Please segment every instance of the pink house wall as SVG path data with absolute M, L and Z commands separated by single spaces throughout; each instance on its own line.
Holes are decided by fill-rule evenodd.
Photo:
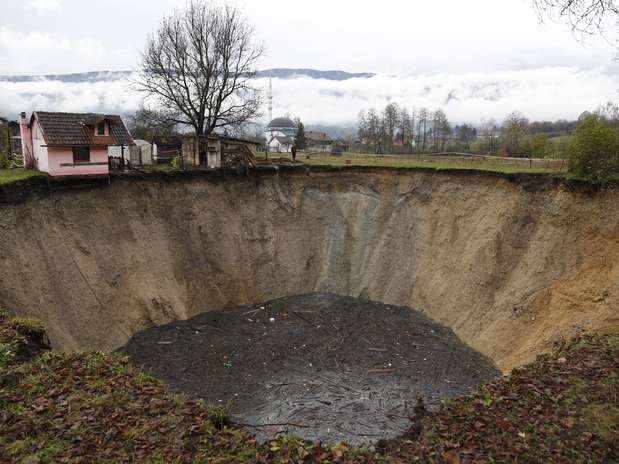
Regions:
M 84 175 L 108 174 L 108 151 L 107 147 L 90 147 L 90 163 L 106 163 L 102 165 L 80 164 L 78 163 L 73 166 L 60 166 L 63 164 L 73 164 L 73 153 L 71 147 L 64 148 L 58 147 L 50 147 L 47 149 L 48 155 L 48 173 L 53 176 Z

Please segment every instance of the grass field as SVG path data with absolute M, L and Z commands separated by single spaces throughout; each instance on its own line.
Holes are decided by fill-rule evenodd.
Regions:
M 44 175 L 39 171 L 27 169 L 19 168 L 17 169 L 0 169 L 0 185 L 9 183 L 29 178 L 35 176 L 40 175 Z
M 300 154 L 296 159 L 308 165 L 355 166 L 398 167 L 411 168 L 418 167 L 440 169 L 472 169 L 510 173 L 520 172 L 543 173 L 566 173 L 567 163 L 554 160 L 535 160 L 531 162 L 527 159 L 493 159 L 477 157 L 468 157 L 453 155 L 446 156 L 426 155 L 370 155 L 350 153 L 346 153 L 341 156 L 332 156 L 328 154 Z

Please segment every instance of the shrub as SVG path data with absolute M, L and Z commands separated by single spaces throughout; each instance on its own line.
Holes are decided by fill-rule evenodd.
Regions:
M 535 134 L 525 138 L 522 145 L 521 152 L 522 156 L 528 158 L 546 158 L 549 151 L 549 145 L 550 147 L 548 136 L 544 134 Z
M 592 114 L 585 117 L 578 125 L 575 139 L 570 151 L 569 172 L 576 175 L 594 179 L 602 180 L 619 174 L 619 129 L 613 127 L 607 119 L 597 114 Z
M 182 167 L 182 160 L 180 156 L 176 157 L 175 157 L 172 159 L 170 164 L 173 169 L 181 169 Z

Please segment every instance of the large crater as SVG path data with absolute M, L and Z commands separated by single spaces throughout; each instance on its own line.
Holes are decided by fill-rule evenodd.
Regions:
M 207 312 L 185 321 L 177 321 L 140 332 L 132 337 L 124 351 L 136 362 L 177 390 L 210 403 L 230 408 L 234 422 L 247 428 L 260 440 L 273 438 L 282 432 L 308 439 L 359 445 L 397 436 L 406 431 L 417 407 L 416 398 L 421 397 L 426 408 L 435 409 L 442 399 L 468 393 L 480 383 L 499 375 L 491 361 L 465 345 L 451 330 L 436 323 L 414 309 L 383 304 L 350 297 L 316 293 L 278 299 L 260 304 Z
M 47 324 L 53 347 L 63 350 L 99 349 L 112 350 L 125 345 L 132 335 L 144 329 L 227 307 L 263 302 L 287 296 L 321 292 L 354 297 L 418 309 L 434 321 L 451 329 L 462 341 L 494 361 L 503 372 L 531 359 L 558 339 L 580 331 L 616 328 L 619 287 L 619 196 L 615 190 L 593 193 L 576 191 L 551 182 L 514 181 L 496 176 L 380 170 L 337 172 L 294 172 L 277 175 L 255 174 L 244 178 L 195 175 L 170 177 L 114 178 L 110 187 L 72 191 L 37 192 L 20 203 L 0 206 L 0 304 L 20 314 L 40 318 Z

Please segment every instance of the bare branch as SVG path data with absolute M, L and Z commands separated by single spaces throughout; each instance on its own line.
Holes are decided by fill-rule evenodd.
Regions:
M 226 5 L 222 7 L 215 6 L 202 0 L 192 0 L 185 11 L 178 11 L 163 19 L 157 32 L 149 38 L 142 56 L 142 62 L 138 80 L 134 83 L 137 89 L 156 99 L 161 107 L 181 116 L 174 118 L 176 122 L 190 125 L 198 135 L 208 134 L 219 128 L 239 125 L 259 115 L 261 104 L 260 90 L 252 86 L 251 79 L 255 74 L 254 68 L 263 52 L 262 47 L 253 43 L 254 30 L 236 7 Z
M 619 19 L 619 6 L 617 6 L 615 0 L 532 0 L 541 18 L 557 16 L 563 21 L 569 25 L 574 33 L 581 36 L 599 34 L 603 35 L 607 31 L 608 27 L 613 27 L 616 31 Z

